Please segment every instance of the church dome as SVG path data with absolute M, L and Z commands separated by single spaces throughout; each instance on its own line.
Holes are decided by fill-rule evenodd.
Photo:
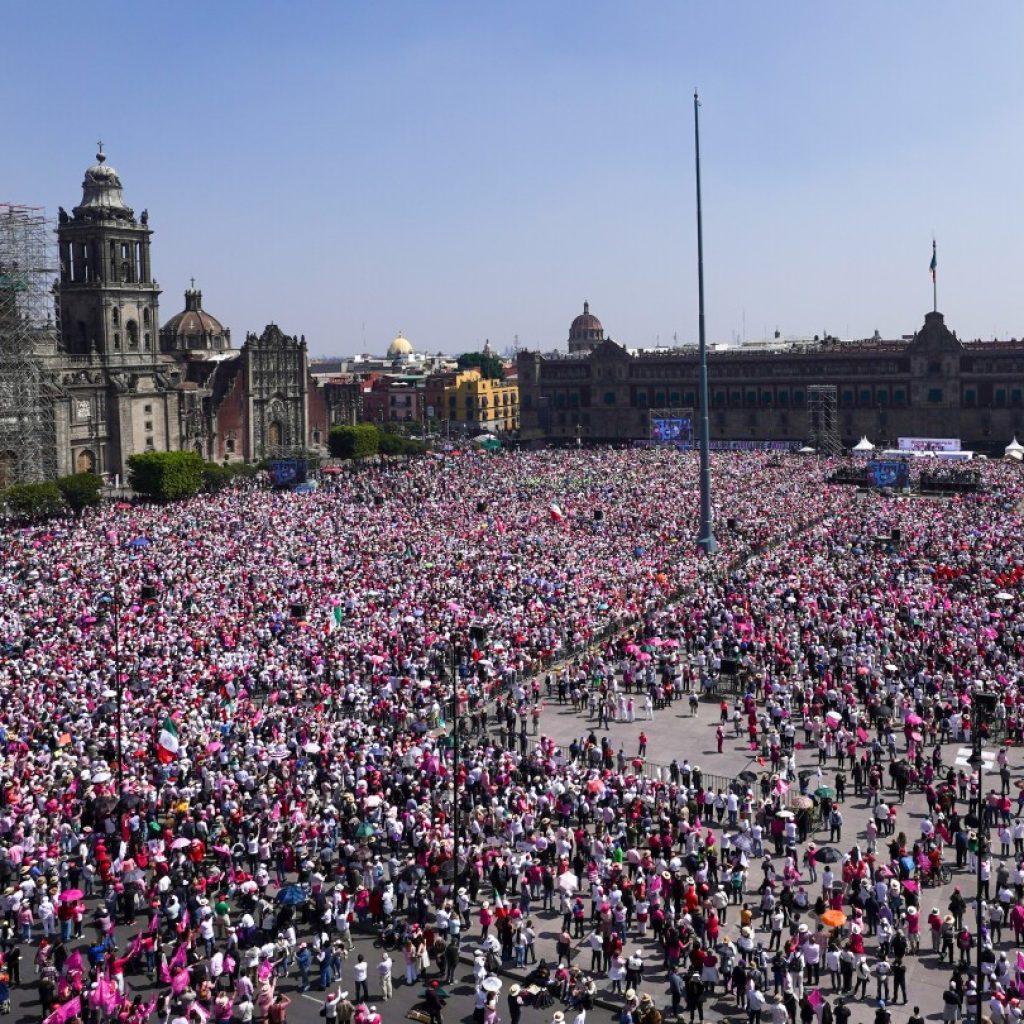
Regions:
M 414 350 L 412 345 L 400 332 L 387 348 L 387 359 L 395 359 L 404 356 L 412 355 Z
M 230 346 L 230 332 L 225 329 L 218 319 L 202 309 L 202 291 L 190 287 L 185 293 L 185 309 L 168 320 L 161 329 L 162 347 L 166 350 L 221 350 Z
M 592 346 L 604 340 L 604 334 L 603 327 L 600 321 L 589 309 L 589 302 L 584 301 L 583 313 L 575 317 L 570 327 L 569 338 L 569 346 L 571 352 L 582 347 Z
M 83 182 L 83 200 L 75 212 L 82 215 L 96 217 L 105 216 L 117 218 L 130 218 L 133 214 L 124 201 L 121 181 L 115 169 L 106 163 L 106 156 L 101 145 L 96 156 L 97 162 L 86 170 Z

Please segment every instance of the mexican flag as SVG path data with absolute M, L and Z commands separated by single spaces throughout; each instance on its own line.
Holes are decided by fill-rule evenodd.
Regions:
M 166 764 L 175 760 L 178 754 L 179 747 L 178 728 L 169 714 L 162 724 L 157 743 L 157 756 L 160 762 Z
M 929 267 L 932 278 L 934 283 L 936 277 L 937 263 L 936 241 L 933 238 L 933 252 Z
M 329 609 L 327 628 L 327 632 L 331 633 L 341 625 L 344 617 L 344 607 L 340 602 Z

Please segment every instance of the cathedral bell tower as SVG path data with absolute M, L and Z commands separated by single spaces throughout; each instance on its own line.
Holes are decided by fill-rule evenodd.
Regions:
M 60 263 L 59 300 L 65 400 L 57 405 L 58 453 L 66 472 L 87 469 L 125 480 L 131 455 L 149 450 L 176 450 L 180 443 L 179 393 L 180 373 L 172 358 L 161 356 L 159 344 L 159 288 L 152 275 L 150 251 L 151 232 L 146 210 L 138 218 L 123 199 L 121 179 L 108 163 L 101 144 L 94 164 L 85 171 L 81 203 L 69 214 L 61 207 L 57 231 Z
M 61 323 L 65 351 L 77 355 L 97 354 L 107 364 L 156 362 L 159 324 L 158 309 L 160 289 L 152 277 L 148 213 L 144 210 L 138 219 L 124 201 L 121 182 L 115 169 L 107 164 L 101 143 L 95 164 L 85 171 L 82 201 L 69 215 L 61 207 L 58 227 Z

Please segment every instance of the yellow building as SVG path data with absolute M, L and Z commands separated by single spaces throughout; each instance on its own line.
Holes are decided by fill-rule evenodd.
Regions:
M 485 431 L 502 434 L 517 431 L 519 427 L 519 391 L 517 379 L 498 380 L 483 378 L 479 370 L 471 369 L 456 373 L 445 382 L 441 418 L 450 420 L 453 425 L 458 424 L 471 432 Z

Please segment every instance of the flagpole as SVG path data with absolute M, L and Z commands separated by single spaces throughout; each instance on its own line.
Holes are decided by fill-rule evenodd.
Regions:
M 700 523 L 697 544 L 707 555 L 714 554 L 717 548 L 712 522 L 709 444 L 708 373 L 705 328 L 702 219 L 699 135 L 699 96 L 695 89 L 694 96 L 695 160 L 696 176 L 699 336 L 700 467 Z
M 937 312 L 937 260 L 936 241 L 933 236 L 933 254 L 931 267 L 933 282 L 933 312 Z

